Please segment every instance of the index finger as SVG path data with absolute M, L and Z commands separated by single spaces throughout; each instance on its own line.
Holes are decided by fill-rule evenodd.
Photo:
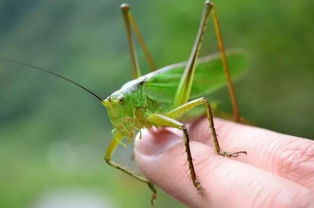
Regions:
M 240 124 L 220 119 L 215 119 L 215 124 L 218 137 L 222 149 L 226 151 L 235 151 L 244 150 L 248 153 L 247 157 L 239 157 L 235 159 L 265 170 L 298 183 L 314 191 L 314 142 L 311 140 L 279 133 L 264 129 Z M 191 138 L 206 144 L 210 144 L 210 132 L 205 129 L 208 128 L 208 123 L 206 119 L 200 119 L 191 124 L 190 129 Z
M 313 196 L 313 192 L 298 184 L 252 166 L 235 160 L 219 156 L 207 145 L 193 140 L 190 144 L 197 175 L 200 182 L 205 190 L 205 194 L 200 194 L 193 185 L 191 180 L 188 175 L 188 166 L 184 165 L 186 161 L 184 146 L 182 140 L 182 135 L 166 130 L 160 130 L 152 132 L 143 132 L 142 139 L 137 138 L 135 146 L 135 157 L 136 161 L 144 175 L 152 182 L 180 201 L 193 208 L 204 207 L 237 207 L 241 208 L 252 207 L 258 208 L 283 207 L 310 207 L 314 205 Z

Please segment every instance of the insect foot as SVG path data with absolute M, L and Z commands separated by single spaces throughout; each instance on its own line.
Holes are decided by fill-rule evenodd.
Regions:
M 154 206 L 155 204 L 155 202 L 157 198 L 157 193 L 153 193 L 151 199 L 151 205 Z
M 230 152 L 220 151 L 218 154 L 222 156 L 229 157 L 237 157 L 241 154 L 243 154 L 247 155 L 247 152 L 245 151 L 234 152 Z
M 151 205 L 154 206 L 154 202 L 156 201 L 157 197 L 157 191 L 153 184 L 149 182 L 147 182 L 148 187 L 150 188 L 153 193 L 152 194 L 151 201 Z
M 205 192 L 205 190 L 197 179 L 195 179 L 194 181 L 193 179 L 193 184 L 197 190 L 200 194 L 204 194 Z

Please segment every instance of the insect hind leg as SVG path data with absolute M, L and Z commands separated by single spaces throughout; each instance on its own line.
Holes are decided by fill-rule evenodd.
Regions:
M 206 0 L 205 3 L 203 12 L 199 27 L 198 33 L 195 40 L 189 59 L 177 89 L 173 103 L 173 107 L 177 107 L 185 103 L 189 100 L 193 82 L 193 78 L 195 71 L 196 65 L 196 61 L 198 57 L 201 48 L 205 33 L 210 13 L 213 20 L 216 37 L 220 53 L 224 71 L 225 76 L 227 81 L 227 85 L 232 105 L 233 111 L 234 120 L 237 122 L 241 122 L 241 118 L 240 116 L 238 104 L 236 96 L 235 91 L 231 77 L 228 63 L 227 58 L 225 51 L 224 46 L 221 29 L 216 9 L 212 1 Z
M 124 3 L 120 6 L 123 16 L 124 19 L 128 42 L 129 48 L 130 58 L 132 70 L 132 75 L 134 79 L 139 77 L 141 76 L 141 72 L 140 67 L 138 62 L 138 58 L 136 52 L 135 46 L 132 35 L 132 30 L 135 34 L 135 38 L 136 37 L 143 52 L 147 62 L 152 72 L 153 71 L 157 69 L 157 68 L 150 53 L 146 44 L 144 40 L 144 38 L 137 24 L 130 11 L 130 7 L 129 5 Z
M 238 154 L 247 154 L 247 152 L 245 151 L 231 152 L 222 151 L 220 146 L 215 128 L 214 123 L 212 110 L 210 105 L 207 99 L 203 97 L 204 98 L 200 98 L 193 100 L 192 100 L 184 104 L 165 114 L 165 116 L 166 116 L 173 119 L 179 119 L 186 113 L 198 106 L 203 105 L 206 109 L 206 113 L 209 124 L 210 131 L 213 144 L 215 152 L 220 155 L 228 157 L 236 157 L 240 155 Z
M 205 0 L 204 7 L 202 15 L 200 22 L 198 31 L 192 50 L 186 66 L 185 67 L 184 72 L 182 76 L 175 95 L 173 102 L 173 107 L 177 107 L 185 103 L 189 100 L 191 92 L 193 82 L 193 78 L 195 73 L 196 63 L 201 47 L 204 37 L 206 29 L 208 23 L 208 19 L 212 6 L 211 2 L 209 0 Z
M 225 51 L 223 39 L 218 17 L 216 9 L 214 3 L 211 2 L 211 6 L 212 8 L 211 13 L 213 20 L 214 26 L 218 47 L 220 51 L 221 58 L 223 66 L 224 72 L 226 78 L 228 91 L 229 91 L 229 94 L 232 105 L 234 121 L 239 122 L 241 122 L 241 120 L 238 103 L 236 96 L 234 87 L 233 82 L 231 78 L 229 67 L 226 54 Z

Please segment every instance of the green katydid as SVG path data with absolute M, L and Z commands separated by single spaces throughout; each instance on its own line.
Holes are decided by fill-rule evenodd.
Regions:
M 245 69 L 245 60 L 243 54 L 236 50 L 225 52 L 217 14 L 213 3 L 209 1 L 205 1 L 205 5 L 194 45 L 188 61 L 167 66 L 160 69 L 156 70 L 156 66 L 147 48 L 142 35 L 133 17 L 130 12 L 130 7 L 126 4 L 122 4 L 121 8 L 123 15 L 127 32 L 132 70 L 133 80 L 126 83 L 118 90 L 104 99 L 85 87 L 63 76 L 39 67 L 9 59 L 1 58 L 3 60 L 23 65 L 46 72 L 65 80 L 83 89 L 100 100 L 101 104 L 107 108 L 108 114 L 114 128 L 113 133 L 113 138 L 105 155 L 105 160 L 109 165 L 118 169 L 147 184 L 153 193 L 152 202 L 156 199 L 156 190 L 153 184 L 148 180 L 143 177 L 136 174 L 111 160 L 113 154 L 116 149 L 124 138 L 133 139 L 137 133 L 143 128 L 160 127 L 170 127 L 182 130 L 188 165 L 191 177 L 192 183 L 198 191 L 203 192 L 203 188 L 198 180 L 195 170 L 189 143 L 189 134 L 184 123 L 179 121 L 182 117 L 197 107 L 203 106 L 209 123 L 209 128 L 216 153 L 223 156 L 231 157 L 235 157 L 242 153 L 246 154 L 245 150 L 233 153 L 227 152 L 221 150 L 215 130 L 212 110 L 208 100 L 202 96 L 204 96 L 223 86 L 226 78 L 233 107 L 234 120 L 240 122 L 240 116 L 231 77 L 236 78 L 240 76 Z M 212 15 L 220 53 L 204 57 L 198 58 L 202 42 L 210 14 Z M 133 40 L 132 33 L 133 31 L 143 51 L 152 72 L 142 76 L 141 75 Z

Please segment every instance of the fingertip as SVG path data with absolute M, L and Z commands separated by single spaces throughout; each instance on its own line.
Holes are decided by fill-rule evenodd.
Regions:
M 154 132 L 143 132 L 143 137 L 136 142 L 135 160 L 139 168 L 145 177 L 151 182 L 159 187 L 170 195 L 191 207 L 196 207 L 207 197 L 201 194 L 193 185 L 191 178 L 184 144 L 182 138 L 173 132 L 166 130 Z M 192 141 L 190 144 L 197 174 L 202 168 L 203 164 L 199 164 L 199 161 L 201 161 L 210 154 L 216 157 L 207 145 Z M 150 147 L 155 144 L 158 139 L 163 140 L 170 140 L 169 149 L 163 151 L 151 152 Z M 158 144 L 169 141 L 157 141 Z
M 173 129 L 165 128 L 160 129 L 152 128 L 150 129 L 143 129 L 140 134 L 138 134 L 135 140 L 134 150 L 137 155 L 140 155 L 148 157 L 148 156 L 152 157 L 157 156 L 167 151 L 180 142 L 182 142 L 180 135 L 180 133 Z

